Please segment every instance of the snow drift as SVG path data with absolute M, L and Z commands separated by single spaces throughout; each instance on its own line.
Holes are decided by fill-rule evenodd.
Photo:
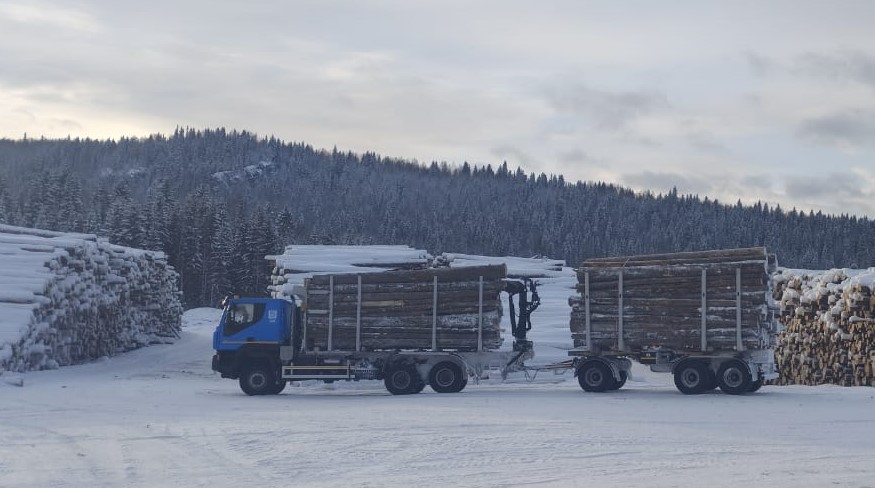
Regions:
M 64 233 L 0 225 L 0 361 L 0 372 L 56 368 L 130 350 L 153 343 L 167 342 L 178 336 L 182 311 L 176 273 L 161 253 L 118 246 L 92 235 Z

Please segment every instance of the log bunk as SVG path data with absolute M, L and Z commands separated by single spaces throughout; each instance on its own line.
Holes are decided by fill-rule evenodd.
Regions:
M 769 271 L 777 264 L 764 248 L 754 248 L 588 259 L 578 270 L 578 295 L 570 297 L 571 314 L 570 327 L 574 346 L 594 352 L 639 352 L 657 346 L 683 353 L 769 348 L 767 331 L 775 327 L 770 306 Z
M 69 365 L 123 352 L 153 343 L 171 342 L 180 331 L 182 310 L 177 273 L 167 263 L 164 254 L 117 246 L 93 235 L 64 233 L 0 225 L 0 315 L 0 371 L 20 372 Z
M 780 376 L 774 383 L 783 385 L 792 384 L 810 385 L 831 384 L 846 386 L 875 386 L 875 299 L 872 292 L 875 281 L 875 267 L 868 270 L 837 269 L 826 271 L 783 270 L 775 274 L 773 279 L 775 284 L 774 298 L 781 303 L 781 320 L 785 329 L 779 337 L 776 353 Z

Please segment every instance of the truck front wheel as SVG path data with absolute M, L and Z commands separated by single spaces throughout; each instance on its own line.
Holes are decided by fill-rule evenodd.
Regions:
M 607 365 L 599 361 L 590 361 L 583 364 L 578 371 L 578 382 L 582 389 L 588 392 L 602 392 L 614 389 L 616 382 L 610 369 Z
M 403 395 L 419 393 L 424 387 L 424 383 L 415 367 L 408 365 L 393 366 L 388 372 L 384 380 L 385 387 L 392 395 Z
M 239 381 L 240 387 L 243 392 L 250 396 L 259 395 L 278 394 L 282 389 L 277 381 L 277 375 L 273 368 L 266 364 L 261 363 L 246 368 L 240 376 Z M 282 386 L 284 389 L 284 381 Z
M 461 391 L 467 383 L 467 379 L 462 370 L 456 363 L 445 361 L 434 366 L 429 373 L 429 384 L 433 390 L 439 393 L 456 393 Z

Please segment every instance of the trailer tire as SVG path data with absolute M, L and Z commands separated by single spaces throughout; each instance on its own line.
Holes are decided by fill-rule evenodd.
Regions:
M 601 361 L 593 360 L 584 363 L 578 370 L 577 376 L 580 387 L 585 391 L 590 392 L 603 392 L 613 389 L 617 383 L 613 376 L 610 367 Z
M 748 392 L 751 393 L 757 392 L 763 385 L 764 384 L 764 380 L 761 375 L 756 381 L 752 381 L 749 389 Z
M 674 382 L 677 388 L 681 393 L 689 395 L 702 393 L 709 390 L 711 385 L 715 383 L 712 380 L 713 375 L 706 364 L 701 361 L 695 360 L 686 360 L 681 362 L 675 367 L 674 374 Z
M 461 391 L 465 386 L 467 380 L 461 367 L 455 363 L 448 361 L 444 361 L 435 365 L 429 372 L 429 384 L 436 393 L 456 393 Z
M 718 371 L 717 378 L 720 389 L 726 394 L 737 395 L 750 392 L 752 381 L 751 375 L 747 366 L 744 362 L 736 359 L 732 359 L 722 364 Z
M 278 394 L 282 388 L 278 389 L 277 376 L 275 369 L 265 362 L 252 365 L 245 368 L 239 378 L 239 384 L 242 391 L 248 395 L 252 396 L 259 395 Z M 285 382 L 281 385 L 284 389 Z
M 415 394 L 421 392 L 425 385 L 415 367 L 411 365 L 397 365 L 391 367 L 384 378 L 384 385 L 389 392 L 394 395 L 400 395 Z

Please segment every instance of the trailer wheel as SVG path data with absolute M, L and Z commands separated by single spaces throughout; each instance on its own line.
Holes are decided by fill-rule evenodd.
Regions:
M 456 393 L 461 391 L 464 387 L 466 383 L 466 378 L 461 368 L 455 363 L 448 361 L 438 363 L 429 371 L 429 384 L 433 390 L 439 393 Z
M 277 375 L 273 368 L 267 363 L 259 363 L 250 366 L 244 370 L 239 379 L 239 384 L 242 391 L 250 396 L 259 395 L 278 394 L 281 390 L 277 382 Z M 282 382 L 283 389 L 286 382 Z
M 746 364 L 738 360 L 734 359 L 725 362 L 718 371 L 717 378 L 720 389 L 726 394 L 737 395 L 749 392 L 751 387 L 752 380 L 751 375 Z
M 684 394 L 700 394 L 708 390 L 712 383 L 712 374 L 707 365 L 700 361 L 692 360 L 681 361 L 675 368 L 674 375 L 674 381 L 678 390 Z
M 748 391 L 751 393 L 753 393 L 757 391 L 763 386 L 764 382 L 764 380 L 762 376 L 758 376 L 758 378 L 756 381 L 752 381 L 750 387 Z
M 413 394 L 421 392 L 425 385 L 415 367 L 411 365 L 398 365 L 390 368 L 384 380 L 384 383 L 387 390 L 394 395 L 402 395 Z
M 602 362 L 593 360 L 586 362 L 579 368 L 577 376 L 579 384 L 584 391 L 591 392 L 602 392 L 610 390 L 617 384 L 609 367 Z

